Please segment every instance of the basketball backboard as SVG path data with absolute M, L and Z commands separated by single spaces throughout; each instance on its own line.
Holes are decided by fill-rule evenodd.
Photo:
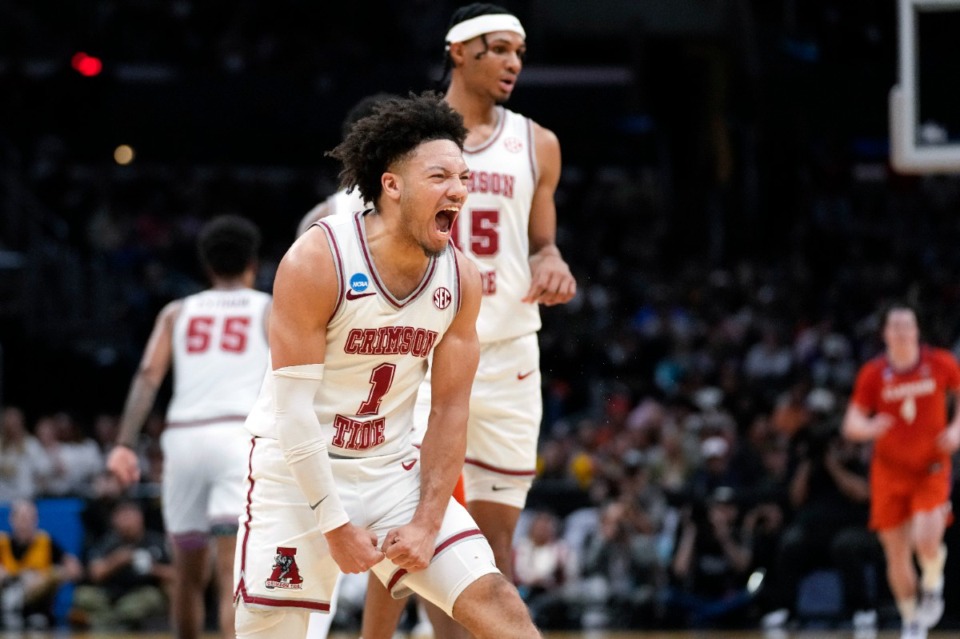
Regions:
M 898 0 L 898 82 L 890 91 L 889 102 L 891 163 L 898 172 L 917 174 L 940 173 L 960 173 L 960 76 L 956 73 L 960 60 L 960 0 Z

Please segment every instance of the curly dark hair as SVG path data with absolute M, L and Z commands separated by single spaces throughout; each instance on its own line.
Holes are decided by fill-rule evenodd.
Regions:
M 241 274 L 256 260 L 261 242 L 261 234 L 257 226 L 247 219 L 237 215 L 227 214 L 215 217 L 206 223 L 199 232 L 197 244 L 199 258 L 204 268 L 218 277 L 233 277 Z
M 363 200 L 376 204 L 382 192 L 381 177 L 396 162 L 425 142 L 447 139 L 456 143 L 461 150 L 467 135 L 462 116 L 451 108 L 443 99 L 442 93 L 426 91 L 418 95 L 411 92 L 407 98 L 400 97 L 385 99 L 375 105 L 373 114 L 358 120 L 342 142 L 326 154 L 340 161 L 343 167 L 339 175 L 341 187 L 350 190 L 357 188 Z
M 364 97 L 357 101 L 347 112 L 341 125 L 341 139 L 346 138 L 350 130 L 355 123 L 364 117 L 371 115 L 375 112 L 375 106 L 381 101 L 399 96 L 393 93 L 385 92 L 378 92 Z

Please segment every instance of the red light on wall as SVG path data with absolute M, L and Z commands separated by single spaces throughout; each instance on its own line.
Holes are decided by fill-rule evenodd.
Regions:
M 84 52 L 78 52 L 71 58 L 71 65 L 74 70 L 86 77 L 94 77 L 101 73 L 103 66 L 102 61 L 97 57 L 88 55 Z

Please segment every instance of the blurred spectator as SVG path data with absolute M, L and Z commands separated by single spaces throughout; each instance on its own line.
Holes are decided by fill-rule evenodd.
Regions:
M 631 527 L 631 534 L 650 539 L 655 538 L 662 528 L 667 508 L 667 500 L 660 486 L 651 481 L 651 473 L 645 455 L 634 449 L 627 451 L 623 458 L 623 472 L 618 485 L 619 501 L 624 504 L 624 517 Z
M 756 485 L 766 474 L 763 457 L 766 444 L 776 436 L 772 429 L 771 419 L 765 414 L 758 414 L 749 422 L 744 433 L 736 441 L 731 458 L 731 463 L 738 471 L 743 484 L 748 490 L 752 490 Z
M 577 508 L 589 505 L 587 490 L 592 479 L 592 472 L 588 469 L 578 469 L 578 465 L 592 466 L 590 458 L 579 455 L 571 457 L 572 441 L 568 438 L 558 438 L 544 441 L 537 459 L 537 475 L 526 503 L 526 508 L 531 510 L 548 509 L 560 516 L 564 516 Z
M 719 625 L 738 626 L 744 622 L 747 605 L 753 597 L 746 587 L 752 560 L 752 549 L 745 541 L 739 522 L 739 510 L 733 490 L 726 486 L 719 486 L 704 500 L 698 500 L 683 510 L 677 544 L 670 571 L 671 583 L 667 591 L 666 604 L 668 615 L 681 615 L 682 623 L 697 628 L 715 627 Z
M 105 413 L 101 413 L 95 416 L 93 428 L 94 438 L 100 449 L 102 454 L 106 456 L 115 444 L 116 436 L 118 432 L 119 424 L 119 420 L 116 415 Z
M 557 439 L 551 439 L 544 442 L 539 451 L 537 462 L 537 480 L 541 482 L 553 480 L 565 481 L 569 479 L 568 468 L 570 462 L 569 455 L 565 440 Z
M 583 622 L 586 627 L 628 628 L 637 626 L 642 618 L 650 619 L 658 585 L 660 581 L 655 540 L 649 536 L 634 534 L 624 504 L 620 502 L 609 502 L 600 509 L 598 528 L 587 538 L 580 566 L 581 580 L 571 596 L 583 606 Z
M 104 468 L 91 482 L 91 496 L 85 500 L 81 519 L 85 533 L 83 557 L 89 557 L 91 548 L 108 534 L 111 528 L 111 514 L 118 503 L 123 499 L 124 490 L 119 481 L 113 473 Z
M 748 380 L 755 382 L 778 382 L 784 380 L 791 371 L 793 364 L 793 355 L 788 345 L 784 344 L 780 331 L 773 327 L 768 327 L 763 330 L 761 339 L 748 349 L 744 361 L 744 373 Z
M 835 332 L 826 336 L 821 343 L 820 350 L 820 355 L 810 366 L 812 378 L 816 384 L 841 390 L 852 388 L 858 368 L 858 363 L 853 357 L 851 342 L 848 336 Z
M 513 575 L 515 583 L 524 601 L 528 604 L 532 616 L 538 627 L 554 629 L 568 627 L 567 615 L 569 606 L 563 596 L 563 587 L 576 576 L 576 560 L 564 540 L 558 537 L 559 521 L 554 514 L 542 510 L 533 514 L 527 532 L 514 545 Z
M 51 472 L 41 484 L 40 493 L 46 496 L 58 497 L 69 496 L 85 497 L 91 495 L 93 480 L 105 467 L 103 457 L 97 444 L 91 439 L 82 435 L 73 419 L 67 413 L 59 413 L 53 416 L 42 416 L 37 422 L 35 427 L 36 437 L 44 449 L 51 463 Z
M 877 602 L 871 598 L 866 579 L 866 566 L 882 567 L 882 551 L 874 534 L 867 529 L 869 489 L 866 465 L 861 457 L 862 446 L 842 439 L 837 418 L 825 418 L 815 423 L 796 445 L 798 460 L 789 482 L 789 500 L 794 512 L 792 520 L 783 533 L 777 552 L 770 583 L 772 589 L 770 601 L 775 608 L 764 617 L 763 622 L 766 627 L 782 627 L 794 617 L 798 586 L 804 575 L 818 568 L 835 567 L 840 570 L 844 588 L 844 607 L 852 619 L 856 613 L 876 610 Z
M 52 472 L 52 465 L 44 449 L 34 436 L 27 432 L 24 412 L 16 407 L 6 407 L 0 414 L 0 501 L 12 501 L 18 499 L 32 500 L 37 494 L 39 487 Z
M 169 590 L 173 582 L 173 570 L 165 538 L 159 533 L 146 528 L 142 509 L 136 502 L 124 500 L 116 505 L 111 516 L 111 530 L 97 541 L 89 553 L 87 565 L 89 582 L 77 587 L 74 594 L 74 606 L 71 612 L 71 623 L 81 627 L 89 626 L 98 631 L 135 630 L 141 628 L 145 622 L 162 617 L 168 612 Z
M 772 414 L 771 420 L 775 429 L 788 437 L 792 437 L 799 431 L 807 427 L 812 417 L 812 413 L 807 405 L 807 395 L 809 391 L 809 381 L 803 380 L 792 384 L 789 389 L 778 397 Z
M 683 436 L 676 424 L 671 423 L 663 427 L 658 448 L 652 451 L 650 464 L 651 480 L 668 494 L 676 495 L 681 493 L 686 487 L 696 465 L 687 453 Z
M 771 431 L 769 421 L 766 417 L 758 417 L 753 423 L 748 439 L 753 440 L 752 444 L 760 464 L 758 474 L 751 476 L 739 494 L 746 510 L 742 524 L 743 542 L 752 548 L 752 569 L 759 570 L 765 575 L 775 563 L 780 539 L 787 518 L 791 511 L 788 500 L 789 466 L 789 449 L 786 437 Z
M 704 503 L 721 487 L 738 490 L 742 485 L 740 469 L 731 464 L 731 453 L 729 441 L 726 437 L 719 435 L 710 435 L 703 440 L 700 447 L 701 462 L 690 477 L 685 488 L 685 496 L 694 502 Z
M 41 629 L 51 627 L 53 619 L 53 603 L 58 588 L 64 583 L 77 581 L 82 577 L 83 569 L 78 558 L 62 549 L 47 532 L 39 529 L 37 508 L 33 502 L 26 500 L 17 500 L 11 505 L 10 514 L 11 533 L 0 532 L 0 609 L 4 628 L 8 630 L 19 630 L 24 628 Z

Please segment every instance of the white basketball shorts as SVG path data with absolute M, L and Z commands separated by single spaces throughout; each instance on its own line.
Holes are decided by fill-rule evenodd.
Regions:
M 327 613 L 339 571 L 329 554 L 326 542 L 301 491 L 289 474 L 277 440 L 255 437 L 250 453 L 247 508 L 240 522 L 235 567 L 236 596 L 239 604 L 257 608 L 290 607 Z M 419 451 L 412 447 L 409 452 L 366 458 L 330 458 L 340 497 L 352 523 L 373 531 L 381 545 L 388 531 L 410 522 L 419 501 L 420 477 Z M 398 599 L 415 591 L 451 615 L 455 600 L 468 585 L 485 574 L 497 572 L 491 548 L 466 510 L 452 498 L 437 538 L 434 558 L 426 570 L 409 573 L 385 559 L 371 570 Z
M 166 530 L 180 547 L 189 547 L 206 542 L 207 535 L 211 533 L 234 535 L 245 500 L 244 487 L 250 436 L 239 420 L 196 426 L 167 428 L 161 435 L 160 442 L 164 457 L 162 488 L 162 511 Z
M 490 501 L 522 508 L 536 473 L 537 445 L 543 411 L 538 337 L 535 333 L 512 339 L 482 345 L 478 370 L 473 384 L 468 422 L 467 449 L 464 471 L 466 501 Z M 414 421 L 416 425 L 413 441 L 421 443 L 429 414 L 431 396 L 429 374 L 418 392 Z

